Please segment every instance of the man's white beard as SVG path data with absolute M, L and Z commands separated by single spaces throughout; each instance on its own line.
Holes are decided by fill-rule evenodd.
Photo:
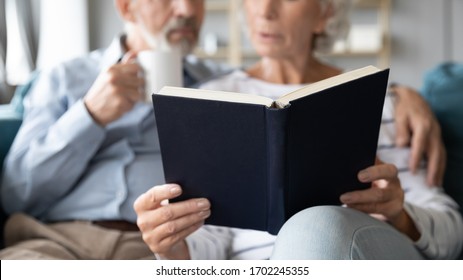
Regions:
M 138 24 L 140 27 L 141 33 L 145 41 L 151 49 L 169 51 L 175 48 L 179 48 L 183 56 L 188 55 L 193 49 L 193 45 L 187 38 L 183 38 L 178 42 L 173 45 L 168 40 L 167 36 L 172 29 L 185 25 L 185 18 L 172 18 L 166 25 L 162 30 L 162 31 L 155 35 L 150 32 L 146 26 L 141 18 L 139 16 L 138 20 Z

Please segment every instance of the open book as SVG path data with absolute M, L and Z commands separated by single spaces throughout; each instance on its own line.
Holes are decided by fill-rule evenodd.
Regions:
M 345 192 L 368 187 L 357 180 L 357 172 L 374 164 L 382 112 L 389 71 L 369 66 L 317 82 L 287 94 L 276 100 L 254 95 L 195 89 L 165 87 L 158 93 L 152 95 L 166 182 L 180 184 L 183 188 L 183 194 L 179 199 L 206 197 L 212 202 L 212 213 L 206 222 L 211 224 L 268 231 L 275 234 L 287 219 L 299 211 L 317 205 L 340 205 L 339 196 Z

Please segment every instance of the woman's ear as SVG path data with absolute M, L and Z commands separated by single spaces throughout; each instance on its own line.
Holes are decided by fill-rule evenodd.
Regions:
M 134 7 L 135 3 L 132 3 L 135 1 L 129 0 L 114 0 L 115 2 L 116 9 L 118 10 L 119 14 L 124 21 L 129 22 L 135 22 L 136 18 L 134 14 Z
M 327 23 L 330 18 L 334 16 L 335 10 L 334 6 L 332 2 L 333 1 L 326 1 L 329 3 L 327 3 L 321 7 L 321 13 L 319 21 L 317 25 L 314 30 L 315 35 L 316 34 L 323 34 L 325 30 Z

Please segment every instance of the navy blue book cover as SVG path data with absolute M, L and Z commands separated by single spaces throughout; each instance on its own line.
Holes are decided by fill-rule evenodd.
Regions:
M 300 210 L 317 205 L 340 205 L 339 197 L 343 192 L 369 187 L 357 180 L 357 171 L 374 164 L 380 124 L 389 71 L 384 70 L 293 100 L 284 108 L 270 108 L 264 105 L 201 99 L 160 94 L 153 94 L 153 103 L 160 144 L 166 182 L 181 184 L 183 193 L 178 200 L 206 196 L 211 202 L 211 215 L 205 222 L 210 224 L 267 231 L 276 234 L 285 221 Z

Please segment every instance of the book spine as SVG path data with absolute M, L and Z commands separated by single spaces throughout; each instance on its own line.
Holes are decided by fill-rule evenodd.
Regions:
M 268 216 L 268 232 L 272 234 L 277 234 L 279 230 L 285 221 L 285 198 L 284 191 L 287 180 L 285 171 L 286 161 L 286 125 L 288 117 L 288 108 L 279 109 L 273 108 L 267 108 L 266 113 L 267 154 L 267 172 Z

